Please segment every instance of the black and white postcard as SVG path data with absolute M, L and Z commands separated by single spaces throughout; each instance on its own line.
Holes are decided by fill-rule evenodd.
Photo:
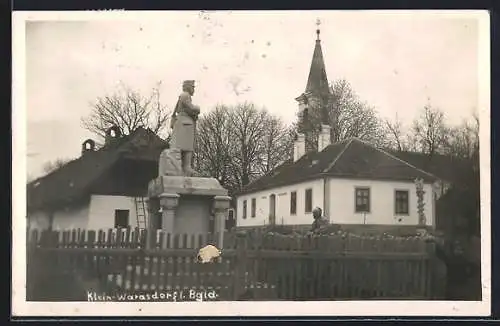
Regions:
M 490 94 L 489 15 L 480 11 L 194 11 L 130 12 L 126 11 L 13 12 L 13 314 L 20 316 L 398 316 L 484 316 L 490 314 Z

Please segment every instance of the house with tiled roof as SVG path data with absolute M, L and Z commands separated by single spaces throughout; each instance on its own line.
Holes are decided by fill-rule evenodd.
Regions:
M 29 228 L 50 229 L 69 229 L 78 228 L 94 230 L 128 226 L 144 228 L 147 224 L 148 215 L 146 202 L 148 182 L 158 176 L 158 161 L 161 151 L 168 146 L 166 142 L 148 129 L 140 127 L 128 135 L 122 135 L 119 128 L 111 127 L 107 133 L 104 146 L 96 151 L 95 141 L 89 139 L 82 143 L 82 155 L 49 174 L 30 182 L 27 186 L 27 216 Z
M 237 194 L 236 221 L 238 227 L 251 227 L 271 224 L 304 225 L 313 223 L 312 210 L 319 206 L 331 223 L 340 224 L 417 225 L 424 223 L 431 227 L 435 225 L 435 204 L 438 197 L 434 187 L 439 181 L 438 177 L 392 154 L 356 138 L 348 139 L 331 145 L 331 129 L 328 124 L 326 103 L 331 91 L 329 87 L 318 30 L 305 92 L 297 98 L 299 109 L 298 133 L 294 146 L 293 159 L 288 160 L 266 175 L 248 185 Z M 322 122 L 316 146 L 312 146 L 312 132 L 307 120 L 308 110 L 312 102 L 321 109 Z M 417 188 L 415 183 L 417 179 L 423 181 L 424 220 L 417 210 Z
M 245 187 L 237 196 L 237 226 L 241 227 L 274 224 L 302 225 L 312 223 L 312 211 L 314 207 L 321 207 L 331 223 L 343 224 L 419 225 L 419 217 L 417 206 L 417 191 L 414 180 L 421 179 L 424 183 L 424 211 L 427 226 L 433 226 L 435 221 L 435 203 L 437 199 L 434 185 L 439 179 L 435 176 L 412 165 L 383 150 L 356 138 L 351 138 L 338 143 L 328 145 L 320 151 L 313 151 L 306 153 L 295 160 L 287 161 L 273 171 Z

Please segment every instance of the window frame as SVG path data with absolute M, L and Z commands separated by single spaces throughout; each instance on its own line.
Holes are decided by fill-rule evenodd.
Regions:
M 304 212 L 307 213 L 312 213 L 313 207 L 313 189 L 311 188 L 306 188 L 304 192 Z M 308 191 L 310 194 L 310 205 L 308 205 Z M 311 207 L 308 207 L 309 206 Z
M 121 229 L 128 228 L 130 225 L 130 209 L 115 209 L 114 212 L 114 228 L 117 229 Z M 126 225 L 124 226 L 118 226 L 117 219 L 119 217 L 119 213 L 122 213 L 120 212 L 125 212 L 127 213 L 126 218 Z
M 256 198 L 251 198 L 251 215 L 250 213 L 251 218 L 255 218 L 256 216 Z
M 371 213 L 371 191 L 370 187 L 366 187 L 358 186 L 354 188 L 354 212 L 358 214 L 362 214 Z M 363 191 L 367 192 L 367 206 L 368 206 L 366 210 L 360 210 L 358 204 L 358 191 Z M 360 197 L 365 199 L 365 196 Z
M 410 208 L 410 201 L 409 190 L 405 189 L 395 189 L 394 194 L 394 211 L 395 215 L 400 216 L 409 216 Z M 405 193 L 406 195 L 406 212 L 402 212 L 398 211 L 398 201 L 398 193 Z
M 233 208 L 229 208 L 228 211 L 228 213 L 226 219 L 227 220 L 235 219 L 234 214 L 234 210 Z
M 242 219 L 247 219 L 247 200 L 245 200 L 247 199 L 243 200 L 242 205 Z
M 294 215 L 293 216 L 297 215 L 297 191 L 291 191 L 290 194 L 290 215 Z M 293 211 L 292 209 L 293 207 Z

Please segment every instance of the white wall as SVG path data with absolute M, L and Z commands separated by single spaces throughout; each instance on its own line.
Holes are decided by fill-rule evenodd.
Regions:
M 28 214 L 28 221 L 27 221 L 29 229 L 37 229 L 41 230 L 46 229 L 49 227 L 49 218 L 48 216 L 45 212 L 39 211 L 31 213 Z
M 312 213 L 305 213 L 305 190 L 312 187 L 312 208 L 318 206 L 323 208 L 323 180 L 319 179 L 289 186 L 285 186 L 243 195 L 237 198 L 236 221 L 236 226 L 252 226 L 269 224 L 269 198 L 271 194 L 276 194 L 276 224 L 305 224 L 309 224 L 313 222 Z M 290 191 L 297 191 L 297 215 L 290 215 Z M 256 197 L 256 216 L 251 218 L 251 199 Z M 243 220 L 243 201 L 247 199 L 247 218 Z
M 120 209 L 129 210 L 129 224 L 132 228 L 137 226 L 137 217 L 134 197 L 97 195 L 92 195 L 89 204 L 77 209 L 64 209 L 54 212 L 53 229 L 55 230 L 59 229 L 62 230 L 79 228 L 93 230 L 114 228 L 115 209 Z M 30 213 L 28 221 L 30 228 L 47 229 L 49 225 L 49 218 L 47 212 L 37 211 L 39 212 Z M 147 215 L 147 206 L 145 212 Z
M 130 211 L 129 216 L 129 225 L 132 227 L 137 227 L 137 219 L 136 208 L 134 198 L 135 197 L 98 195 L 92 195 L 89 214 L 88 228 L 94 230 L 114 228 L 114 224 L 115 210 L 119 209 L 128 210 Z M 146 208 L 146 215 L 147 213 L 147 206 Z M 142 207 L 141 212 L 142 214 Z
M 418 224 L 417 202 L 416 188 L 413 182 L 400 182 L 344 179 L 335 179 L 333 178 L 329 180 L 330 215 L 330 223 L 341 224 L 364 224 L 364 213 L 355 213 L 355 187 L 370 187 L 370 213 L 366 213 L 366 224 L 405 225 L 414 225 Z M 424 191 L 425 213 L 427 221 L 427 225 L 434 225 L 435 218 L 434 209 L 435 204 L 433 199 L 432 188 L 432 184 L 424 184 Z M 395 215 L 395 190 L 409 190 L 409 215 L 403 216 Z
M 79 208 L 74 208 L 62 209 L 53 213 L 53 230 L 61 230 L 81 228 L 87 228 L 88 220 L 88 214 L 89 210 L 87 205 Z M 48 229 L 50 223 L 49 216 L 48 212 L 42 211 L 39 211 L 29 214 L 28 222 L 31 229 L 40 229 L 38 230 Z
M 312 224 L 312 213 L 305 213 L 305 189 L 313 188 L 313 207 L 320 206 L 324 211 L 332 224 L 364 224 L 399 225 L 418 225 L 417 199 L 415 186 L 413 182 L 378 181 L 370 180 L 336 179 L 330 178 L 326 188 L 329 201 L 324 208 L 323 196 L 325 188 L 322 179 L 302 183 L 291 186 L 285 186 L 243 195 L 237 198 L 237 216 L 236 225 L 239 227 L 265 225 L 269 224 L 269 195 L 276 194 L 276 224 Z M 366 213 L 366 222 L 363 213 L 355 213 L 355 187 L 370 187 L 370 213 Z M 424 190 L 425 213 L 428 225 L 434 225 L 435 217 L 435 202 L 433 198 L 432 184 L 425 184 Z M 395 215 L 395 190 L 409 190 L 409 215 Z M 297 215 L 290 215 L 290 191 L 297 191 Z M 251 198 L 256 198 L 256 217 L 251 217 Z M 247 200 L 247 218 L 243 219 L 243 200 Z
M 74 209 L 61 210 L 54 213 L 54 217 L 53 228 L 54 230 L 61 229 L 59 230 L 75 229 L 79 228 L 84 229 L 88 229 L 89 213 L 89 209 L 88 205 L 80 208 Z

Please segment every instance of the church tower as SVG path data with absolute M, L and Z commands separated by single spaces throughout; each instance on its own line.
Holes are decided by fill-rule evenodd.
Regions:
M 296 100 L 299 105 L 298 130 L 297 141 L 304 141 L 303 146 L 298 143 L 298 152 L 294 154 L 294 159 L 296 160 L 305 154 L 316 149 L 320 151 L 330 144 L 330 138 L 329 111 L 328 106 L 332 95 L 329 85 L 322 51 L 319 26 L 319 19 L 316 23 L 318 27 L 316 31 L 317 37 L 315 43 L 311 65 L 305 91 Z M 319 109 L 320 117 L 320 123 L 311 121 L 309 113 L 312 108 Z M 318 135 L 318 142 L 316 146 L 315 142 L 315 136 Z M 303 148 L 303 153 L 299 148 Z

